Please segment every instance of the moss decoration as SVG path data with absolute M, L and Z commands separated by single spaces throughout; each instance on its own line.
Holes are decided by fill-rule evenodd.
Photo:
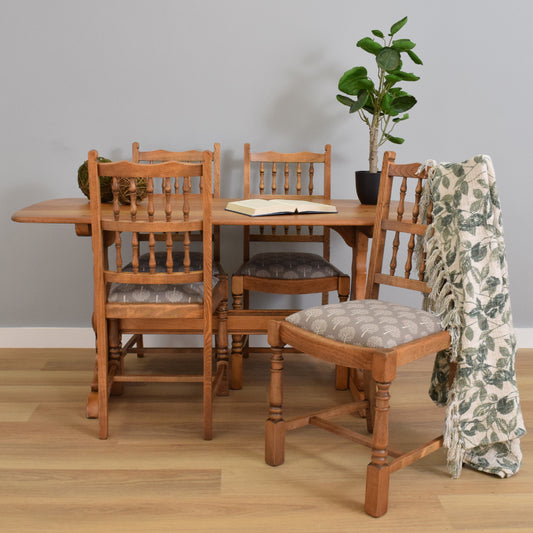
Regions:
M 125 205 L 131 203 L 129 190 L 130 184 L 130 178 L 121 178 L 119 181 L 119 202 Z M 147 185 L 147 178 L 136 178 L 136 203 L 140 202 L 146 195 Z
M 90 198 L 88 170 L 88 162 L 87 160 L 78 168 L 78 186 L 87 198 Z M 103 176 L 100 178 L 101 202 L 111 202 L 113 197 L 111 187 L 112 178 Z M 97 157 L 98 162 L 110 162 L 112 160 L 101 157 Z
M 87 160 L 78 168 L 78 183 L 79 187 L 86 197 L 90 198 L 88 171 L 88 162 Z M 101 202 L 112 202 L 113 198 L 112 187 L 112 177 L 106 176 L 101 176 L 100 180 Z M 125 205 L 131 203 L 129 190 L 130 182 L 130 178 L 121 178 L 119 181 L 119 202 Z M 147 182 L 146 178 L 136 178 L 136 184 L 137 202 L 140 202 L 146 196 Z M 96 161 L 101 162 L 111 162 L 111 160 L 99 156 Z

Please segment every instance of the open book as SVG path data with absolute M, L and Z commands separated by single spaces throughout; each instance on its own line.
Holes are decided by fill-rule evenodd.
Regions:
M 263 216 L 283 214 L 330 213 L 336 213 L 337 209 L 334 205 L 324 204 L 308 201 L 276 199 L 269 200 L 259 199 L 248 199 L 230 202 L 226 206 L 226 210 L 232 211 L 250 216 Z

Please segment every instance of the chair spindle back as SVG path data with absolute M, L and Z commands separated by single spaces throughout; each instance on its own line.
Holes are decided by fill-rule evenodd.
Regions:
M 305 152 L 289 153 L 282 153 L 273 151 L 254 153 L 250 152 L 250 144 L 246 143 L 244 147 L 244 198 L 279 199 L 311 201 L 321 201 L 330 199 L 331 191 L 331 146 L 326 144 L 324 153 Z M 323 257 L 329 261 L 329 230 L 325 228 L 294 226 L 287 226 L 280 228 L 273 226 L 269 229 L 264 226 L 259 226 L 257 232 L 249 228 L 245 228 L 244 257 L 245 261 L 249 259 L 249 243 L 254 241 L 258 242 L 314 242 L 323 243 Z
M 431 220 L 431 204 L 428 208 L 427 221 L 421 221 L 420 205 L 424 183 L 427 178 L 427 170 L 419 163 L 400 165 L 395 163 L 396 153 L 387 151 L 384 155 L 380 187 L 366 289 L 366 298 L 378 298 L 380 285 L 386 285 L 418 291 L 424 293 L 429 293 L 430 289 L 424 281 L 425 263 L 424 253 L 421 257 L 419 267 L 416 266 L 415 253 L 418 239 L 423 237 Z M 399 201 L 391 204 L 391 195 L 399 186 Z M 386 246 L 389 246 L 390 261 L 387 269 L 384 265 Z M 403 267 L 398 264 L 404 260 Z
M 208 152 L 204 153 L 203 164 L 180 163 L 172 161 L 148 165 L 124 161 L 108 163 L 98 163 L 96 150 L 89 154 L 89 173 L 93 235 L 94 253 L 101 257 L 103 283 L 156 284 L 175 284 L 201 282 L 205 279 L 211 280 L 212 261 L 211 218 L 211 196 L 210 192 L 211 158 Z M 203 267 L 199 270 L 191 270 L 191 232 L 200 232 L 204 235 L 203 248 L 204 256 Z M 208 185 L 201 194 L 204 209 L 191 216 L 191 196 L 192 182 L 201 180 Z M 102 205 L 99 195 L 99 179 L 104 176 L 111 177 L 113 196 L 111 212 Z M 156 269 L 156 244 L 162 234 L 164 238 L 165 271 L 161 272 Z M 179 271 L 173 257 L 176 233 L 181 235 L 183 258 Z M 142 245 L 147 245 L 149 257 L 148 269 L 141 268 L 139 260 L 143 252 Z M 128 186 L 130 205 L 122 205 L 119 201 L 120 189 Z M 107 249 L 109 245 L 115 249 L 113 269 L 110 265 L 110 255 Z M 138 202 L 138 198 L 145 188 L 146 196 L 142 202 Z M 125 261 L 131 262 L 131 268 L 124 270 Z
M 136 163 L 156 164 L 157 163 L 174 161 L 186 163 L 202 163 L 203 159 L 204 151 L 199 150 L 177 151 L 170 151 L 161 149 L 148 151 L 140 151 L 140 146 L 138 142 L 132 142 L 132 161 Z M 214 143 L 213 151 L 207 151 L 211 160 L 212 172 L 211 178 L 213 198 L 220 198 L 220 143 Z M 220 261 L 220 227 L 213 227 L 214 254 L 215 263 Z M 192 183 L 191 194 L 198 196 L 202 192 L 202 182 Z M 202 237 L 199 233 L 194 233 L 189 236 L 192 241 L 201 241 Z M 178 195 L 180 191 L 175 191 Z

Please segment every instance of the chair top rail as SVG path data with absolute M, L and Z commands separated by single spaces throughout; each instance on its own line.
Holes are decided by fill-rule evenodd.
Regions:
M 98 172 L 100 176 L 108 176 L 120 178 L 150 178 L 148 177 L 172 178 L 177 176 L 182 177 L 202 176 L 202 165 L 200 164 L 170 161 L 149 165 L 139 164 L 128 161 L 117 161 L 119 162 L 98 163 Z

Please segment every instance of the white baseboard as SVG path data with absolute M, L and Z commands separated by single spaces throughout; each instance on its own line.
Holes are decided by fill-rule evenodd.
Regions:
M 94 348 L 94 334 L 92 328 L 68 328 L 46 327 L 27 327 L 23 328 L 0 328 L 0 348 Z M 150 344 L 157 346 L 192 346 L 191 337 L 183 338 L 183 336 L 155 336 L 150 339 Z M 515 328 L 519 348 L 533 348 L 533 328 Z
M 76 328 L 72 327 L 68 328 L 48 327 L 22 327 L 20 328 L 0 328 L 0 348 L 90 348 L 95 346 L 95 337 L 92 328 Z
M 515 329 L 517 340 L 517 344 L 519 348 L 533 348 L 533 328 L 517 328 Z

